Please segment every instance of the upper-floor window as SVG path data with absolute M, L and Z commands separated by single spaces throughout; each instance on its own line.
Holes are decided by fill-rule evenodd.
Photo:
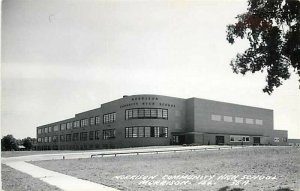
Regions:
M 132 109 L 127 109 L 125 112 L 125 118 L 126 120 L 133 119 L 149 118 L 158 119 L 168 119 L 168 111 L 167 109 L 155 108 L 136 108 Z
M 52 131 L 52 127 L 48 127 L 48 132 L 51 133 Z
M 68 130 L 72 129 L 72 122 L 68 122 L 66 128 Z
M 74 121 L 73 124 L 74 129 L 75 128 L 79 128 L 80 126 L 80 121 Z
M 100 116 L 96 116 L 95 119 L 95 123 L 96 125 L 100 124 Z
M 38 138 L 37 141 L 38 143 L 42 142 L 42 138 Z
M 232 117 L 230 116 L 224 116 L 224 121 L 227 122 L 232 122 Z
M 60 125 L 60 130 L 62 131 L 66 130 L 66 124 L 65 123 Z
M 53 127 L 53 131 L 58 131 L 59 130 L 58 125 L 56 125 Z
M 239 117 L 235 117 L 235 122 L 238 123 L 243 123 L 243 118 Z
M 255 122 L 255 124 L 259 125 L 263 125 L 263 120 L 256 119 Z
M 40 134 L 42 133 L 42 129 L 40 128 L 38 128 L 37 133 Z
M 105 124 L 114 122 L 116 119 L 116 113 L 114 112 L 115 113 L 104 114 L 103 117 L 103 123 Z
M 95 117 L 90 117 L 90 125 L 94 125 L 95 123 Z
M 103 130 L 103 139 L 106 139 L 115 138 L 115 129 L 110 129 L 106 130 Z
M 89 126 L 88 125 L 88 119 L 83 119 L 79 122 L 81 123 L 81 127 Z
M 250 118 L 246 118 L 246 124 L 253 124 L 254 122 L 253 123 L 254 120 Z
M 48 127 L 45 127 L 44 130 L 45 133 L 48 133 Z
M 211 116 L 211 120 L 217 121 L 221 121 L 221 116 L 220 115 L 216 115 L 212 114 Z

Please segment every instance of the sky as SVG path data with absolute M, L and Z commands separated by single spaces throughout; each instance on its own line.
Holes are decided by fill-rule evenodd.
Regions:
M 1 135 L 12 134 L 17 138 L 36 137 L 36 127 L 42 125 L 72 117 L 77 113 L 96 108 L 102 104 L 120 98 L 124 95 L 147 94 L 154 94 L 185 98 L 195 97 L 265 108 L 274 109 L 274 128 L 280 130 L 288 130 L 288 138 L 300 138 L 300 95 L 298 77 L 294 75 L 280 87 L 276 89 L 272 95 L 265 94 L 262 90 L 266 84 L 264 73 L 241 75 L 234 74 L 229 64 L 236 54 L 245 50 L 249 44 L 245 41 L 239 41 L 233 46 L 226 41 L 226 25 L 236 22 L 235 16 L 246 11 L 247 1 L 229 0 L 205 0 L 193 1 L 175 0 L 171 1 L 135 0 L 112 0 L 108 1 L 78 0 L 3 0 L 2 4 L 1 53 Z

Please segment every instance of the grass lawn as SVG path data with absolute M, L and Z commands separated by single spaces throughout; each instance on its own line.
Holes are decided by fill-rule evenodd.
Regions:
M 5 191 L 35 191 L 39 190 L 48 191 L 60 191 L 60 189 L 54 186 L 48 184 L 42 181 L 32 177 L 31 176 L 24 173 L 18 171 L 8 166 L 2 164 L 1 167 L 2 187 Z
M 300 148 L 290 147 L 249 147 L 249 148 L 226 150 L 210 151 L 201 151 L 174 153 L 156 154 L 147 155 L 110 157 L 86 159 L 39 161 L 32 163 L 41 167 L 94 182 L 99 183 L 119 189 L 124 190 L 145 190 L 149 191 L 156 190 L 224 190 L 278 190 L 284 188 L 287 190 L 300 190 Z

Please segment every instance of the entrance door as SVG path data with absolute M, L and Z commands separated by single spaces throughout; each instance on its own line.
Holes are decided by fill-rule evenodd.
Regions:
M 172 141 L 174 145 L 179 145 L 184 144 L 185 140 L 185 136 L 183 135 L 174 135 L 173 134 Z
M 224 145 L 225 141 L 223 140 L 225 140 L 224 136 L 216 136 L 216 145 Z
M 253 144 L 260 144 L 260 137 L 253 137 Z

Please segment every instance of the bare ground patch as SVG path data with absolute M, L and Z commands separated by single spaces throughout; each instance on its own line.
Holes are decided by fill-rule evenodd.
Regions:
M 32 163 L 44 168 L 98 183 L 123 190 L 205 190 L 277 190 L 281 189 L 296 190 L 300 189 L 299 179 L 300 171 L 300 149 L 291 147 L 256 147 L 251 148 L 211 151 L 202 151 L 160 154 L 131 156 L 123 156 L 85 159 L 42 161 Z M 143 176 L 151 176 L 155 178 L 147 183 L 140 178 Z M 175 182 L 189 181 L 189 184 L 175 185 Z M 198 177 L 198 179 L 187 179 L 188 176 L 193 177 Z M 166 185 L 172 183 L 173 180 L 174 185 Z M 208 177 L 212 177 L 209 181 Z

